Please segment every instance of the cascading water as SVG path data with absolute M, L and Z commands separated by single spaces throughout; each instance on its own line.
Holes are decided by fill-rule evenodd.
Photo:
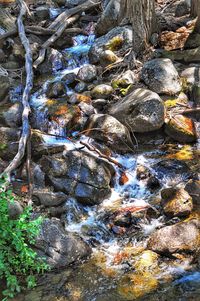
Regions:
M 80 204 L 73 198 L 69 199 L 66 204 L 65 227 L 67 231 L 79 234 L 85 240 L 93 247 L 93 255 L 91 261 L 74 272 L 74 276 L 66 289 L 69 293 L 71 300 L 96 301 L 117 301 L 130 300 L 127 296 L 118 294 L 117 289 L 119 282 L 124 275 L 129 272 L 133 272 L 133 267 L 131 264 L 134 259 L 134 254 L 144 249 L 148 235 L 156 229 L 161 227 L 165 222 L 162 216 L 156 216 L 156 210 L 155 206 L 151 204 L 152 196 L 156 197 L 157 190 L 152 191 L 147 187 L 146 182 L 137 179 L 136 168 L 139 164 L 151 169 L 151 165 L 157 163 L 162 156 L 166 156 L 166 152 L 158 150 L 144 152 L 141 154 L 117 155 L 112 158 L 122 165 L 126 171 L 127 181 L 121 185 L 119 184 L 120 174 L 119 168 L 115 166 L 116 170 L 115 183 L 110 198 L 103 201 L 100 205 L 91 206 L 84 206 Z M 44 142 L 48 145 L 65 145 L 67 150 L 83 148 L 79 141 L 71 141 L 65 138 L 66 134 L 66 130 L 62 122 L 58 123 L 53 120 L 48 120 L 48 108 L 46 105 L 49 100 L 46 94 L 48 84 L 60 80 L 67 74 L 72 73 L 77 74 L 80 67 L 89 62 L 88 56 L 88 52 L 95 39 L 91 25 L 88 29 L 89 36 L 79 35 L 74 38 L 74 46 L 63 51 L 63 54 L 67 62 L 67 68 L 62 69 L 62 62 L 59 56 L 54 59 L 53 70 L 53 77 L 45 82 L 41 88 L 32 95 L 31 100 L 31 105 L 36 112 L 36 125 L 47 134 L 43 135 Z M 137 224 L 124 234 L 123 229 L 112 224 L 112 217 L 117 211 L 119 207 L 123 213 L 128 207 L 137 221 Z M 187 263 L 181 270 L 179 266 L 166 268 L 168 264 L 163 264 L 163 267 L 155 277 L 162 281 L 170 275 L 178 275 L 188 269 Z M 189 282 L 199 283 L 199 272 L 185 276 L 174 282 L 174 286 L 182 285 Z M 74 287 L 73 285 L 78 286 L 84 291 L 83 296 L 79 299 L 75 299 L 74 295 L 70 295 Z M 70 95 L 75 91 L 66 83 L 67 94 Z M 152 219 L 145 216 L 148 209 L 152 209 L 153 215 Z M 169 186 L 169 181 L 164 177 L 160 180 L 164 186 Z M 19 86 L 17 90 L 13 91 L 13 98 L 21 91 Z M 177 178 L 172 175 L 173 181 L 177 184 L 181 178 Z M 52 11 L 52 18 L 56 17 L 57 11 Z M 82 135 L 82 140 L 87 142 L 89 139 Z M 149 298 L 149 300 L 155 301 L 154 296 Z M 123 259 L 130 258 L 127 261 Z M 96 273 L 94 276 L 94 269 Z

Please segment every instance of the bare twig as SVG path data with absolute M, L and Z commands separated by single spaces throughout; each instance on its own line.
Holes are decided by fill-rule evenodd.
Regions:
M 98 154 L 100 158 L 101 158 L 105 159 L 114 164 L 120 168 L 124 170 L 125 170 L 125 167 L 117 161 L 103 154 L 96 148 L 95 147 L 88 144 L 82 141 L 80 141 L 80 144 L 84 145 L 87 149 L 88 147 L 88 150 L 92 151 Z

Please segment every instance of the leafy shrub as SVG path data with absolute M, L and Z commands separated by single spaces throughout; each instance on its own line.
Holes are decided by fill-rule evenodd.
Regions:
M 48 269 L 48 266 L 43 259 L 38 258 L 36 252 L 29 246 L 34 243 L 34 238 L 38 235 L 42 221 L 42 217 L 32 220 L 30 219 L 31 211 L 31 207 L 26 207 L 23 213 L 15 220 L 10 219 L 9 216 L 8 203 L 14 201 L 12 191 L 7 189 L 7 184 L 5 180 L 0 180 L 0 280 L 6 280 L 6 288 L 3 292 L 4 297 L 5 295 L 4 301 L 9 297 L 12 298 L 17 293 L 21 291 L 23 286 L 30 288 L 34 287 L 36 285 L 35 274 L 43 272 Z

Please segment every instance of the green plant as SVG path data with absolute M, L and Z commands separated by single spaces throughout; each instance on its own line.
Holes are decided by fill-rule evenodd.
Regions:
M 42 217 L 32 220 L 30 219 L 32 207 L 26 207 L 23 213 L 15 220 L 9 219 L 9 202 L 14 202 L 14 198 L 11 190 L 8 189 L 8 183 L 4 180 L 0 179 L 0 280 L 5 280 L 6 284 L 6 288 L 3 292 L 4 297 L 5 295 L 4 301 L 8 298 L 12 298 L 17 293 L 21 291 L 23 287 L 31 288 L 36 285 L 35 274 L 43 272 L 49 268 L 42 258 L 38 258 L 36 252 L 30 247 L 34 242 L 35 237 L 38 235 L 42 221 Z

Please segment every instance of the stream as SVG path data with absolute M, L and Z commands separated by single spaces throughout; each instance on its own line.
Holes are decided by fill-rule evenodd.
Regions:
M 91 258 L 77 267 L 70 268 L 67 270 L 42 276 L 39 282 L 39 286 L 34 290 L 18 296 L 13 300 L 36 301 L 104 301 L 147 300 L 151 301 L 162 300 L 199 300 L 200 292 L 200 272 L 193 267 L 189 261 L 184 262 L 162 258 L 163 262 L 152 271 L 147 271 L 143 274 L 138 274 L 133 265 L 145 248 L 148 237 L 152 232 L 166 224 L 173 224 L 176 220 L 167 221 L 157 210 L 157 199 L 161 188 L 186 183 L 188 179 L 188 174 L 183 172 L 181 168 L 176 166 L 176 160 L 189 164 L 193 172 L 198 172 L 199 166 L 198 161 L 200 141 L 193 145 L 169 144 L 164 144 L 162 138 L 153 145 L 147 145 L 146 149 L 139 146 L 136 153 L 121 155 L 113 155 L 112 159 L 121 164 L 126 170 L 126 182 L 120 185 L 120 168 L 115 166 L 116 172 L 115 182 L 112 189 L 112 193 L 109 199 L 105 199 L 100 205 L 90 206 L 84 206 L 80 204 L 73 198 L 68 199 L 66 206 L 67 210 L 64 219 L 65 229 L 72 233 L 78 233 L 83 239 L 89 243 L 93 250 Z M 74 46 L 63 51 L 68 67 L 63 69 L 62 63 L 59 57 L 55 59 L 51 78 L 42 82 L 41 88 L 33 93 L 31 99 L 31 106 L 37 113 L 36 123 L 45 133 L 44 140 L 47 145 L 65 145 L 67 150 L 83 148 L 79 141 L 92 142 L 89 138 L 83 135 L 78 139 L 72 141 L 63 138 L 68 134 L 62 124 L 47 120 L 48 111 L 46 91 L 48 84 L 61 79 L 69 73 L 77 73 L 80 67 L 89 62 L 88 52 L 95 39 L 92 29 L 92 24 L 88 24 L 88 36 L 79 35 L 74 38 Z M 122 212 L 128 208 L 134 208 L 132 215 L 136 222 L 128 229 L 112 224 L 112 216 L 120 206 Z M 144 166 L 160 179 L 160 185 L 153 187 L 148 187 L 146 179 L 138 179 L 136 170 L 138 166 Z M 163 159 L 174 159 L 174 166 L 162 169 L 158 163 Z M 66 83 L 67 95 L 72 95 L 75 91 Z M 13 102 L 17 97 L 17 89 L 13 90 Z M 150 260 L 148 253 L 144 253 L 144 260 Z M 57 11 L 52 11 L 52 16 L 56 16 Z M 124 224 L 130 216 L 126 214 Z

